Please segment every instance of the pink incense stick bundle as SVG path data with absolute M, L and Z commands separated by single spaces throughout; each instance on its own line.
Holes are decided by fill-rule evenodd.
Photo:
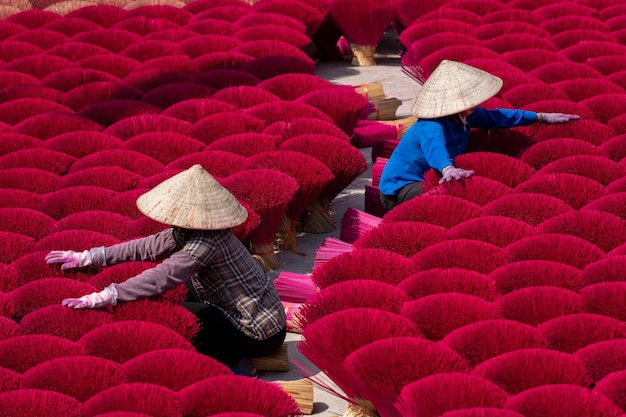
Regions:
M 315 253 L 315 258 L 313 268 L 314 269 L 323 264 L 334 257 L 346 252 L 353 250 L 353 245 L 342 240 L 332 237 L 325 237 L 321 245 L 317 249 Z
M 618 179 L 626 176 L 626 166 L 612 160 L 604 156 L 582 155 L 574 155 L 560 158 L 547 164 L 537 171 L 537 176 L 542 175 L 562 173 L 576 174 L 584 177 L 592 179 L 605 186 Z
M 537 328 L 547 341 L 549 348 L 563 352 L 572 353 L 589 345 L 600 342 L 609 340 L 625 338 L 626 330 L 626 324 L 619 320 L 610 317 L 597 314 L 583 313 L 578 313 L 554 318 L 538 325 Z
M 474 175 L 461 181 L 438 183 L 440 178 L 438 173 L 433 168 L 424 175 L 424 195 L 434 194 L 447 195 L 458 197 L 480 206 L 482 206 L 511 192 L 511 188 L 501 182 L 485 177 L 478 175 Z
M 371 173 L 372 177 L 372 184 L 370 185 L 378 187 L 380 181 L 380 177 L 386 164 L 388 160 L 388 158 L 386 158 L 378 157 L 373 164 Z
M 626 134 L 622 134 L 613 137 L 604 142 L 598 147 L 600 151 L 613 160 L 619 162 L 626 157 Z
M 357 209 L 352 207 L 348 207 L 343 216 L 342 219 L 340 234 L 340 239 L 345 242 L 352 244 L 361 236 L 366 232 L 377 226 L 381 222 L 381 218 Z
M 212 97 L 213 98 L 230 104 L 237 108 L 242 109 L 252 107 L 259 104 L 280 100 L 280 98 L 268 91 L 258 86 L 258 85 L 241 85 L 225 87 L 216 92 Z
M 21 380 L 21 374 L 18 373 L 5 368 L 1 368 L 0 371 L 0 392 L 5 392 L 18 390 L 20 388 Z
M 525 222 L 531 226 L 536 226 L 545 220 L 557 215 L 574 210 L 571 206 L 559 198 L 545 194 L 533 192 L 519 192 L 505 195 L 485 205 L 481 209 L 482 215 L 487 216 L 504 216 L 514 218 Z
M 25 332 L 32 334 L 46 334 L 63 338 L 74 341 L 77 341 L 88 332 L 103 325 L 110 323 L 113 319 L 110 313 L 98 310 L 92 310 L 78 311 L 73 309 L 69 309 L 59 303 L 37 309 L 24 316 L 20 322 Z
M 398 140 L 399 133 L 399 129 L 395 126 L 384 123 L 378 120 L 373 120 L 361 119 L 357 121 L 353 131 L 353 136 L 351 139 L 351 143 L 358 148 L 372 147 L 377 142 L 387 140 Z
M 586 286 L 579 291 L 586 304 L 588 311 L 592 313 L 604 315 L 622 320 L 626 320 L 626 316 L 621 308 L 626 297 L 626 282 L 605 282 Z
M 547 139 L 533 144 L 522 152 L 519 157 L 521 161 L 538 170 L 552 162 L 564 157 L 576 155 L 591 155 L 602 156 L 603 152 L 599 147 L 587 141 L 581 139 L 565 138 L 555 138 L 553 139 Z
M 471 218 L 480 216 L 480 206 L 465 199 L 453 196 L 433 194 L 434 195 L 423 195 L 418 198 L 412 199 L 402 204 L 397 206 L 384 216 L 383 222 L 410 221 L 424 222 L 444 227 L 447 229 Z M 444 208 L 452 206 L 459 207 L 459 210 L 451 211 Z
M 24 334 L 24 330 L 21 324 L 16 322 L 8 317 L 0 316 L 0 340 L 4 340 L 12 337 L 17 336 Z
M 0 341 L 0 365 L 2 367 L 22 374 L 38 364 L 43 363 L 56 358 L 87 355 L 87 353 L 83 346 L 80 344 L 61 337 L 41 334 L 35 334 L 31 335 L 22 335 L 13 337 Z
M 0 401 L 3 405 L 3 411 L 9 415 L 18 415 L 23 414 L 25 410 L 36 415 L 44 417 L 50 417 L 62 415 L 68 417 L 78 417 L 82 416 L 82 404 L 77 400 L 69 396 L 51 390 L 29 389 L 24 388 L 11 391 L 0 394 Z
M 0 156 L 0 168 L 7 169 L 25 167 L 37 169 L 59 175 L 66 173 L 69 168 L 78 158 L 53 150 L 42 148 L 28 148 L 14 151 Z
M 295 333 L 301 333 L 302 329 L 299 321 L 297 318 L 298 313 L 303 304 L 291 302 L 281 301 L 285 312 L 287 323 L 287 331 Z
M 375 54 L 378 44 L 384 32 L 390 24 L 393 18 L 393 7 L 391 2 L 364 1 L 352 0 L 330 0 L 328 4 L 329 8 L 329 16 L 350 42 L 354 57 L 352 61 L 353 65 L 364 66 L 376 65 Z
M 474 368 L 471 373 L 497 384 L 510 394 L 514 395 L 537 386 L 556 384 L 570 384 L 588 388 L 592 385 L 592 380 L 583 366 L 573 355 L 548 349 L 522 349 L 516 351 L 505 353 L 485 361 Z
M 287 73 L 270 78 L 260 82 L 257 86 L 268 91 L 283 100 L 295 100 L 311 91 L 317 91 L 315 90 L 334 88 L 336 85 L 316 75 L 300 73 Z
M 139 134 L 147 132 L 160 132 L 165 131 L 183 134 L 187 134 L 192 124 L 177 118 L 158 114 L 160 115 L 144 115 L 134 116 L 121 120 L 106 128 L 104 133 L 114 136 L 122 140 L 127 140 Z
M 445 293 L 459 293 L 481 298 L 487 301 L 495 301 L 500 295 L 492 279 L 488 276 L 471 270 L 456 268 L 435 268 L 416 273 L 406 278 L 398 284 L 398 287 L 404 291 L 410 299 L 414 300 L 431 295 Z
M 304 134 L 317 134 L 328 135 L 336 137 L 347 142 L 350 142 L 350 137 L 342 130 L 331 122 L 325 121 L 311 117 L 296 117 L 286 121 L 278 121 L 270 124 L 264 128 L 263 133 L 270 134 L 277 134 L 282 136 L 286 140 L 290 138 Z
M 278 292 L 279 296 L 282 301 L 293 303 L 302 303 L 309 299 L 314 294 L 318 292 L 318 288 L 313 282 L 310 275 L 286 271 L 282 271 L 274 281 L 274 285 Z
M 537 286 L 551 286 L 566 289 L 578 293 L 585 284 L 584 278 L 581 270 L 572 266 L 558 262 L 546 260 L 524 260 L 522 261 L 510 262 L 492 271 L 489 276 L 494 282 L 501 294 L 506 294 L 522 288 Z
M 101 358 L 90 356 L 69 356 L 50 360 L 39 364 L 31 368 L 22 375 L 22 388 L 49 390 L 64 394 L 82 402 L 107 389 L 127 382 L 127 377 L 120 364 Z
M 378 248 L 388 250 L 404 256 L 408 258 L 431 245 L 446 240 L 446 232 L 445 228 L 427 223 L 406 221 L 408 222 L 396 222 L 382 223 L 373 229 L 365 233 L 354 242 L 354 249 Z
M 624 365 L 626 362 L 626 354 L 624 349 L 626 341 L 622 339 L 612 339 L 591 344 L 577 351 L 573 354 L 574 358 L 580 362 L 596 384 L 610 374 L 624 370 Z
M 84 416 L 92 417 L 110 412 L 119 411 L 125 411 L 151 415 L 158 414 L 164 417 L 174 417 L 182 415 L 184 408 L 183 404 L 176 392 L 160 385 L 145 383 L 130 383 L 130 382 L 111 387 L 102 391 L 85 401 L 83 405 L 82 412 Z
M 626 406 L 626 402 L 624 399 L 623 392 L 626 381 L 626 371 L 622 370 L 611 373 L 597 383 L 594 389 L 594 391 L 599 393 L 610 399 L 619 407 L 623 410 Z
M 230 111 L 234 110 L 235 106 L 231 104 L 212 98 L 196 98 L 194 99 L 188 99 L 172 105 L 162 111 L 161 114 L 171 117 L 174 117 L 193 124 L 202 118 L 213 114 Z
M 447 233 L 448 238 L 453 239 L 461 239 L 465 238 L 478 240 L 495 245 L 500 247 L 504 247 L 522 238 L 534 235 L 538 233 L 537 229 L 522 221 L 511 217 L 499 216 L 490 216 L 484 215 L 461 223 L 449 229 Z

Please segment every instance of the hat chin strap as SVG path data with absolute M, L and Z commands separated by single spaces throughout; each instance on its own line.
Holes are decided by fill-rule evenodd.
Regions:
M 460 119 L 463 124 L 463 127 L 464 131 L 467 131 L 467 126 L 468 124 L 467 120 L 467 116 L 463 116 L 460 112 L 458 115 Z

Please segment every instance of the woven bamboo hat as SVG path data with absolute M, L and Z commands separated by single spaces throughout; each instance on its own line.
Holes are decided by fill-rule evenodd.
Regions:
M 448 60 L 443 60 L 437 67 L 423 85 L 411 109 L 412 113 L 419 118 L 432 119 L 456 114 L 477 106 L 494 96 L 501 88 L 503 83 L 501 79 L 482 70 L 462 63 Z
M 214 230 L 231 228 L 244 222 L 248 215 L 247 211 L 230 192 L 220 184 L 200 165 L 196 164 L 190 168 L 164 181 L 138 198 L 136 204 L 141 212 L 152 219 L 168 225 L 197 230 Z

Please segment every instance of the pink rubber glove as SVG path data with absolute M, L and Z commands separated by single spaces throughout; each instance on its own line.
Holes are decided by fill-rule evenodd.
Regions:
M 579 115 L 570 114 L 556 113 L 538 113 L 538 119 L 540 122 L 552 124 L 564 123 L 568 122 L 572 120 L 576 120 L 581 119 Z
M 61 269 L 64 270 L 74 268 L 82 268 L 90 266 L 92 262 L 90 254 L 88 250 L 81 252 L 76 252 L 71 250 L 65 251 L 60 251 L 52 251 L 46 255 L 45 259 L 47 264 L 56 264 L 61 263 Z
M 439 180 L 439 184 L 443 184 L 445 182 L 449 182 L 454 179 L 459 181 L 461 178 L 473 176 L 475 172 L 472 170 L 466 170 L 452 166 L 448 167 L 444 168 L 442 174 L 442 178 Z
M 116 305 L 117 297 L 117 292 L 114 286 L 112 285 L 99 292 L 95 292 L 78 298 L 69 298 L 62 300 L 62 305 L 72 308 L 78 309 L 89 308 L 100 308 L 112 305 Z

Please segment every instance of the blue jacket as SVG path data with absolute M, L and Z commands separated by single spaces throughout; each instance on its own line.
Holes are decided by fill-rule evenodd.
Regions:
M 488 110 L 481 108 L 477 108 L 466 118 L 468 125 L 466 130 L 457 115 L 435 119 L 420 119 L 407 131 L 391 155 L 385 166 L 380 179 L 379 188 L 381 193 L 387 195 L 397 195 L 398 191 L 408 184 L 424 180 L 423 174 L 431 168 L 435 169 L 441 172 L 446 166 L 453 165 L 453 159 L 464 152 L 467 146 L 470 134 L 470 128 L 507 128 L 532 124 L 537 120 L 537 113 L 528 111 L 503 109 Z

